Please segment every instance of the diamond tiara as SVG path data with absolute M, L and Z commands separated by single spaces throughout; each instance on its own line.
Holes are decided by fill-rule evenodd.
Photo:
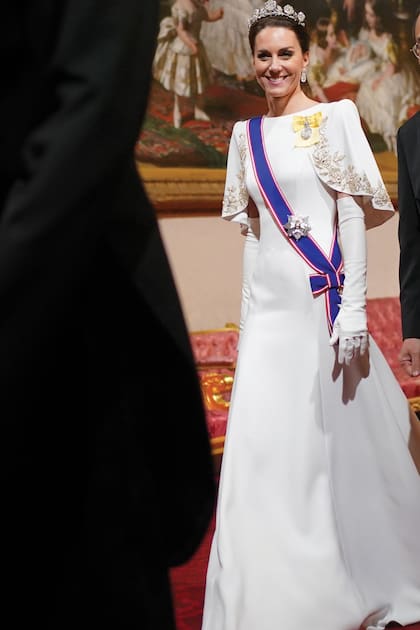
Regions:
M 288 4 L 283 7 L 277 4 L 276 0 L 267 0 L 262 8 L 257 8 L 248 21 L 248 28 L 261 19 L 267 17 L 278 16 L 287 18 L 292 20 L 304 27 L 306 17 L 304 13 L 300 11 L 299 12 L 295 11 L 294 7 Z

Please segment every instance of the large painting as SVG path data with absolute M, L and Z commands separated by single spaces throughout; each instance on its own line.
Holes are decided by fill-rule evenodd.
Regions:
M 143 129 L 135 148 L 135 155 L 149 194 L 160 214 L 214 213 L 220 211 L 228 145 L 234 121 L 266 112 L 265 99 L 254 79 L 248 40 L 248 19 L 254 8 L 262 6 L 262 0 L 160 0 L 161 20 L 148 111 Z M 307 87 L 312 97 L 320 101 L 330 101 L 346 98 L 352 99 L 358 107 L 366 134 L 374 152 L 391 196 L 396 199 L 396 132 L 401 123 L 420 109 L 420 70 L 417 61 L 411 53 L 414 13 L 418 0 L 345 0 L 295 0 L 294 7 L 305 12 L 311 33 L 310 65 Z M 180 5 L 186 2 L 193 12 L 188 27 L 199 41 L 188 67 L 179 62 L 187 44 L 176 32 L 174 18 Z

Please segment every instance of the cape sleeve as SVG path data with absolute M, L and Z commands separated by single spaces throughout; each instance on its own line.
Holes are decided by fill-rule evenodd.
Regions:
M 375 227 L 385 222 L 393 216 L 395 209 L 387 191 L 371 148 L 361 125 L 359 113 L 355 104 L 350 99 L 343 99 L 332 104 L 327 116 L 322 121 L 320 129 L 320 142 L 315 145 L 312 154 L 312 160 L 316 173 L 323 183 L 338 192 L 342 192 L 356 197 L 365 214 L 366 230 Z
M 248 225 L 248 211 L 249 195 L 246 187 L 245 172 L 245 165 L 247 150 L 246 125 L 246 121 L 239 121 L 234 124 L 228 152 L 225 185 L 222 207 L 222 218 L 240 223 L 244 225 Z

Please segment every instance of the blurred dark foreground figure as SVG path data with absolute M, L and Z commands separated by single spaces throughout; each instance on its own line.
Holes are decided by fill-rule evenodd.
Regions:
M 212 514 L 215 489 L 204 412 L 187 330 L 154 213 L 135 168 L 133 150 L 146 109 L 158 21 L 159 3 L 154 0 L 29 0 L 3 8 L 0 43 L 3 89 L 0 101 L 0 370 L 2 551 L 0 561 L 2 579 L 1 616 L 4 630 L 40 625 L 45 630 L 105 629 L 168 630 L 174 628 L 168 568 L 187 561 L 199 544 Z

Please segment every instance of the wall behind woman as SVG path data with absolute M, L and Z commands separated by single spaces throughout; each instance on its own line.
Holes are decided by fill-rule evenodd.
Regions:
M 190 331 L 223 327 L 228 322 L 239 323 L 241 280 L 242 249 L 243 241 L 238 224 L 229 223 L 217 217 L 160 218 L 159 224 L 181 297 L 188 326 Z M 380 297 L 397 296 L 399 292 L 398 281 L 398 260 L 399 254 L 397 234 L 398 222 L 398 213 L 394 217 L 381 226 L 368 232 L 368 297 Z

